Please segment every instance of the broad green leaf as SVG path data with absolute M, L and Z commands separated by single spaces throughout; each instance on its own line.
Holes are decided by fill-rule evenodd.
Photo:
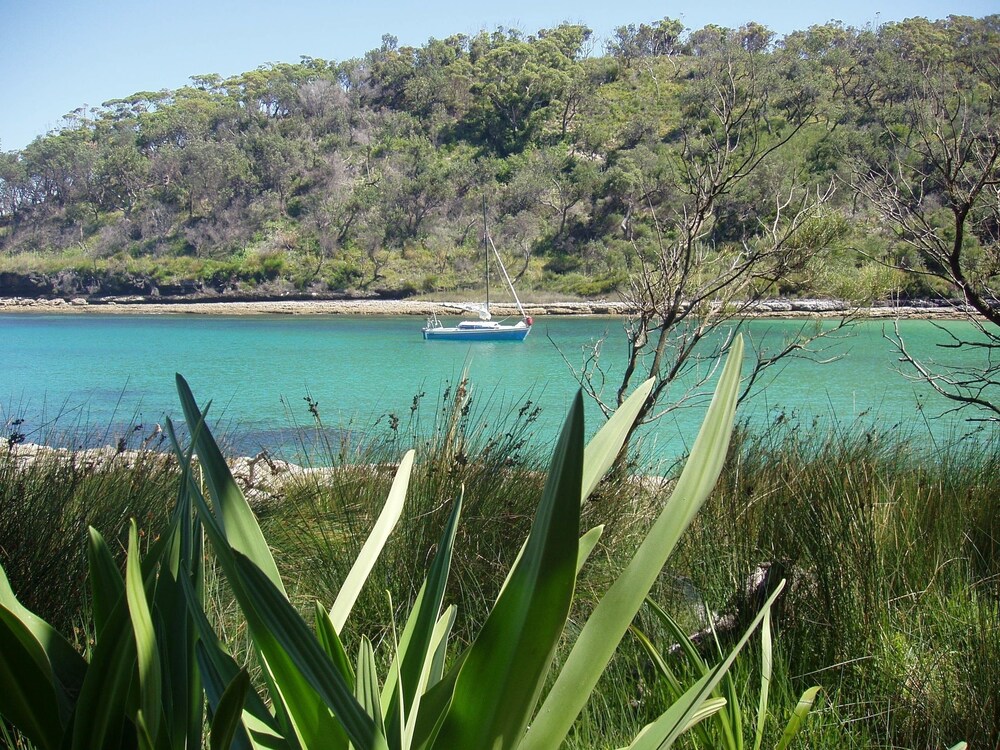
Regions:
M 762 744 L 766 720 L 772 671 L 772 638 L 770 620 L 770 611 L 766 611 L 761 628 L 761 681 L 756 724 L 754 750 L 759 750 Z
M 633 625 L 630 630 L 643 648 L 660 677 L 666 681 L 670 689 L 670 693 L 675 699 L 685 692 L 679 679 L 658 650 L 644 633 Z M 698 676 L 704 675 L 703 670 Z
M 727 671 L 713 695 L 719 694 L 727 700 L 727 706 L 717 713 L 717 723 L 723 733 L 725 746 L 734 750 L 743 750 L 744 742 L 742 724 L 742 712 L 739 700 L 739 694 L 731 674 Z M 723 657 L 722 648 L 715 628 L 714 621 L 710 618 L 709 623 L 719 658 Z M 768 619 L 769 610 L 765 610 L 763 619 Z
M 370 641 L 366 636 L 362 636 L 357 659 L 357 679 L 355 685 L 355 696 L 361 706 L 374 721 L 376 734 L 385 735 L 380 699 L 380 695 L 374 651 Z
M 737 400 L 743 352 L 742 338 L 738 336 L 732 346 L 710 407 L 686 465 L 665 507 L 626 568 L 600 601 L 584 626 L 560 673 L 535 718 L 523 744 L 524 750 L 546 750 L 560 745 L 585 704 L 628 627 L 680 537 L 711 491 L 721 471 L 730 438 Z
M 362 589 L 388 538 L 398 521 L 403 509 L 414 458 L 415 451 L 411 450 L 406 453 L 401 461 L 383 508 L 371 532 L 344 581 L 330 612 L 330 617 L 338 634 L 342 631 L 344 625 Z
M 142 576 L 138 547 L 138 531 L 134 518 L 130 526 L 125 578 L 127 603 L 136 647 L 139 681 L 139 705 L 145 721 L 145 727 L 153 741 L 158 736 L 162 705 L 161 692 L 161 670 L 154 628 Z
M 647 599 L 647 604 L 666 626 L 668 634 L 674 642 L 680 644 L 689 662 L 695 669 L 700 678 L 709 672 L 709 668 L 691 643 L 688 636 L 672 618 L 655 603 L 651 599 Z M 685 692 L 680 679 L 646 635 L 633 625 L 630 629 L 650 658 L 661 677 L 666 681 L 671 699 L 676 702 Z M 714 744 L 713 737 L 704 726 L 698 723 L 693 727 L 699 741 L 708 748 Z
M 680 646 L 689 662 L 697 667 L 699 674 L 703 674 L 709 671 L 709 667 L 690 639 L 688 633 L 681 628 L 653 599 L 647 598 L 646 602 L 650 609 L 667 628 L 675 642 Z
M 698 726 L 702 722 L 718 713 L 726 707 L 726 698 L 708 698 L 694 713 L 690 720 L 684 728 L 683 732 L 688 732 Z M 654 725 L 650 724 L 645 726 L 629 747 L 621 750 L 632 750 L 637 744 Z
M 726 706 L 716 714 L 718 718 L 718 723 L 723 732 L 726 746 L 735 750 L 743 750 L 744 746 L 742 723 L 742 711 L 739 701 L 739 694 L 731 674 L 727 672 L 724 676 L 720 687 L 716 690 L 720 692 L 726 701 Z
M 962 741 L 950 747 L 950 750 L 967 750 L 968 745 L 966 741 Z
M 355 682 L 355 675 L 337 630 L 326 609 L 317 601 L 315 605 L 316 629 L 318 641 L 335 667 L 340 671 L 349 687 L 353 690 Z
M 448 645 L 450 634 L 457 616 L 457 609 L 453 604 L 446 608 L 439 621 L 439 625 L 443 624 L 443 634 L 434 653 L 427 688 L 431 688 L 443 678 L 446 662 Z
M 143 710 L 140 708 L 136 713 L 134 720 L 134 724 L 139 750 L 156 750 L 156 745 L 149 727 Z
M 725 707 L 714 713 L 718 727 L 722 730 L 725 747 L 737 750 L 743 747 L 743 732 L 740 711 L 739 696 L 735 685 L 727 672 L 724 679 L 725 687 Z M 654 613 L 666 627 L 675 643 L 679 644 L 687 659 L 697 670 L 699 675 L 705 675 L 711 670 L 680 625 L 655 602 L 647 597 L 646 602 Z M 708 745 L 718 743 L 700 722 L 695 722 L 695 731 L 703 744 Z M 679 698 L 684 692 L 677 677 L 671 672 L 667 681 L 675 698 Z M 669 669 L 664 661 L 663 668 Z
M 196 643 L 196 655 L 199 672 L 203 679 L 205 693 L 211 712 L 217 711 L 226 689 L 236 678 L 241 670 L 219 639 L 200 606 L 191 583 L 185 579 L 181 579 L 182 588 L 189 601 L 190 612 L 198 637 Z M 254 718 L 258 732 L 268 732 L 277 736 L 278 730 L 275 721 L 260 698 L 255 691 L 251 690 L 247 693 L 244 711 Z M 249 729 L 251 723 L 244 720 Z M 241 738 L 249 743 L 245 735 Z M 250 747 L 247 743 L 239 747 Z M 241 740 L 238 732 L 236 740 Z
M 59 707 L 59 715 L 63 724 L 68 722 L 73 709 L 74 697 L 78 694 L 88 669 L 87 662 L 64 637 L 44 620 L 23 606 L 16 597 L 1 565 L 0 567 L 0 606 L 8 610 L 32 636 L 44 654 L 48 664 Z
M 604 529 L 604 525 L 600 525 L 591 529 L 579 539 L 579 549 L 577 567 L 577 575 L 580 572 L 602 536 Z
M 100 637 L 92 651 L 90 664 L 78 698 L 73 725 L 72 748 L 76 750 L 88 750 L 99 747 L 117 747 L 120 742 L 124 725 L 129 712 L 129 693 L 136 671 L 136 651 L 134 637 L 129 620 L 126 600 L 122 597 L 111 613 Z
M 261 650 L 259 640 L 253 637 L 254 633 L 261 632 L 262 637 L 267 637 L 266 629 L 256 611 L 254 598 L 245 586 L 236 564 L 236 553 L 226 540 L 220 520 L 213 514 L 200 490 L 192 481 L 189 485 L 192 501 L 215 551 L 215 557 L 230 586 L 251 631 L 251 640 L 263 668 L 263 675 L 273 699 L 274 718 L 278 734 L 291 740 L 303 727 L 296 728 L 275 684 L 268 662 Z M 331 718 L 324 715 L 329 713 L 318 696 L 313 692 L 302 698 L 298 710 L 314 717 L 314 723 L 309 725 L 310 729 L 316 730 L 315 722 L 322 723 Z M 339 725 L 333 722 L 330 731 L 332 735 L 340 737 L 346 746 L 347 739 Z M 223 685 L 227 684 L 233 675 L 227 675 Z M 254 731 L 248 724 L 247 730 Z
M 223 534 L 233 549 L 238 551 L 253 561 L 284 595 L 285 591 L 272 555 L 251 508 L 233 477 L 218 446 L 204 422 L 204 416 L 198 407 L 187 383 L 181 375 L 176 374 L 176 383 L 185 418 L 192 435 L 192 441 L 200 461 Z
M 237 726 L 230 746 L 236 750 L 246 750 L 268 748 L 280 748 L 284 750 L 290 750 L 296 745 L 286 742 L 275 725 L 275 721 L 269 714 L 254 690 L 250 689 L 245 695 L 240 725 Z M 210 714 L 218 711 L 227 688 L 232 682 L 225 682 L 222 678 L 214 658 L 209 655 L 204 641 L 199 640 L 196 646 L 197 662 L 204 679 L 206 697 L 209 698 Z M 239 675 L 238 667 L 234 672 L 233 680 Z
M 577 576 L 581 572 L 583 568 L 600 539 L 603 533 L 604 525 L 598 525 L 580 537 L 577 570 Z M 513 564 L 508 572 L 507 576 L 498 593 L 498 599 L 505 589 L 524 552 L 525 545 L 522 545 Z
M 805 691 L 800 698 L 776 746 L 775 750 L 786 750 L 794 738 L 800 730 L 805 718 L 810 711 L 821 689 L 819 686 L 813 686 Z M 952 750 L 964 750 L 965 742 L 955 746 Z
M 61 717 L 56 685 L 48 661 L 42 648 L 26 625 L 6 607 L 0 605 L 0 715 L 19 729 L 39 748 L 46 750 L 59 748 L 62 740 L 64 721 Z
M 240 727 L 243 710 L 250 687 L 250 679 L 248 673 L 241 669 L 225 689 L 212 717 L 210 735 L 210 750 L 230 750 L 237 731 Z
M 727 702 L 725 698 L 717 697 L 706 700 L 694 713 L 690 718 L 686 726 L 683 728 L 682 733 L 689 731 L 695 726 L 726 708 Z
M 579 551 L 579 523 L 583 468 L 583 396 L 578 393 L 569 412 L 552 460 L 546 485 L 523 553 L 504 590 L 468 652 L 455 689 L 454 697 L 434 746 L 442 748 L 513 748 L 521 739 L 541 691 L 553 655 L 565 625 L 574 591 Z
M 105 616 L 106 620 L 93 650 L 86 678 L 80 688 L 72 728 L 72 748 L 78 749 L 119 745 L 126 722 L 135 725 L 135 712 L 142 708 L 142 702 L 151 707 L 154 702 L 148 697 L 138 697 L 132 692 L 136 675 L 137 653 L 133 625 L 137 624 L 148 638 L 154 631 L 146 591 L 154 589 L 156 571 L 166 547 L 167 539 L 161 539 L 152 545 L 144 560 L 138 560 L 137 546 L 133 546 L 132 585 L 133 596 L 129 596 L 129 584 L 126 580 L 126 596 L 121 596 Z M 145 721 L 158 723 L 162 708 L 158 700 L 152 717 L 146 716 Z M 118 588 L 116 578 L 109 573 L 103 576 L 104 585 Z M 97 534 L 98 544 L 92 548 L 97 557 L 110 556 L 105 547 L 103 552 Z M 145 608 L 145 619 L 141 612 L 129 610 L 133 604 Z M 98 566 L 107 569 L 108 562 L 106 557 Z M 141 689 L 162 689 L 151 684 Z M 138 617 L 140 621 L 133 623 L 132 617 Z M 149 656 L 146 642 L 144 655 Z
M 88 548 L 89 580 L 91 590 L 94 630 L 99 639 L 112 610 L 125 594 L 125 584 L 118 566 L 103 537 L 95 528 L 89 527 Z
M 167 725 L 160 731 L 175 745 L 185 738 L 189 748 L 203 747 L 204 703 L 205 693 L 196 657 L 197 630 L 192 613 L 194 609 L 203 612 L 205 604 L 204 588 L 203 539 L 200 522 L 194 514 L 190 496 L 191 472 L 191 451 L 179 454 L 181 473 L 177 497 L 168 528 L 163 537 L 164 547 L 152 605 L 155 615 L 162 670 L 169 676 L 164 685 L 164 717 Z M 190 605 L 183 584 L 186 580 L 194 593 Z M 172 425 L 168 423 L 168 436 L 176 443 Z
M 412 743 L 412 750 L 425 750 L 433 745 L 436 740 L 454 696 L 455 688 L 466 658 L 469 653 L 467 649 L 458 658 L 452 667 L 421 699 L 421 709 L 418 715 Z
M 640 385 L 598 431 L 584 449 L 584 464 L 581 495 L 581 503 L 587 499 L 613 464 L 625 441 L 640 409 L 651 391 L 654 383 L 653 379 L 649 379 Z M 516 567 L 524 550 L 523 544 L 508 574 L 507 579 Z M 508 583 L 506 579 L 501 588 L 501 594 Z
M 439 618 L 432 633 L 432 637 L 425 655 L 424 662 L 416 688 L 414 699 L 405 718 L 402 747 L 411 748 L 421 708 L 421 700 L 431 683 L 432 675 L 442 668 L 443 652 L 446 648 L 446 640 L 454 620 L 454 607 L 449 607 L 449 615 Z
M 297 733 L 306 747 L 337 747 L 341 728 L 356 750 L 367 750 L 374 745 L 374 723 L 358 703 L 342 675 L 333 665 L 311 631 L 282 593 L 251 560 L 239 552 L 235 552 L 236 569 L 241 588 L 249 600 L 240 602 L 255 645 L 294 724 Z
M 707 700 L 697 709 L 685 728 L 685 732 L 697 727 L 700 723 L 714 715 L 726 707 L 726 699 L 719 697 Z M 654 724 L 650 724 L 643 728 L 630 745 L 626 748 L 621 748 L 618 750 L 633 750 L 653 728 Z
M 385 591 L 389 603 L 391 642 L 394 657 L 390 667 L 390 673 L 383 688 L 383 696 L 382 705 L 390 708 L 388 715 L 391 721 L 387 732 L 390 736 L 390 740 L 393 747 L 401 747 L 405 729 L 406 714 L 403 692 L 403 682 L 400 670 L 403 650 L 400 645 L 400 640 L 397 633 L 397 626 L 391 592 Z M 419 612 L 421 599 L 427 583 L 425 579 L 417 597 L 417 603 L 413 608 Z M 388 700 L 384 698 L 385 692 L 392 685 Z M 416 612 L 411 612 L 410 621 L 416 620 Z
M 195 654 L 197 633 L 184 591 L 182 581 L 187 579 L 192 588 L 203 589 L 201 578 L 200 546 L 190 537 L 194 532 L 189 504 L 184 512 L 175 514 L 165 538 L 166 544 L 152 602 L 161 670 L 169 677 L 164 682 L 162 714 L 166 724 L 160 728 L 160 735 L 170 738 L 172 743 L 180 743 L 186 736 L 188 747 L 201 747 L 204 718 L 204 692 Z M 196 597 L 199 609 L 203 609 L 203 597 Z M 179 498 L 178 507 L 185 501 Z
M 196 644 L 196 662 L 200 672 L 208 705 L 209 740 L 211 745 L 215 722 L 214 715 L 219 711 L 223 698 L 232 682 L 226 682 L 213 659 L 208 653 L 208 648 L 199 640 Z M 236 750 L 250 750 L 252 746 L 244 727 L 240 723 L 234 731 L 234 735 L 230 740 L 230 747 Z M 243 709 L 241 705 L 240 719 L 242 719 Z M 233 679 L 239 676 L 239 669 Z
M 586 500 L 615 461 L 634 423 L 635 419 L 653 388 L 654 381 L 652 377 L 640 385 L 622 404 L 595 435 L 587 445 L 584 456 L 584 466 L 582 488 L 582 500 Z

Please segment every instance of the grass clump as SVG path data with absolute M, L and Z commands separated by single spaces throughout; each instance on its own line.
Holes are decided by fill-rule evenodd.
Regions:
M 140 537 L 148 543 L 157 537 L 166 526 L 173 498 L 176 494 L 179 476 L 176 465 L 166 455 L 153 451 L 118 453 L 112 449 L 96 451 L 50 451 L 29 452 L 12 444 L 0 448 L 0 564 L 6 571 L 21 602 L 62 632 L 83 626 L 87 572 L 86 545 L 88 526 L 103 529 L 120 562 L 123 558 L 130 518 L 137 518 Z
M 995 747 L 1000 741 L 1000 640 L 997 634 L 1000 519 L 1000 445 L 995 441 L 955 444 L 931 450 L 914 440 L 873 429 L 850 429 L 824 433 L 778 425 L 763 433 L 742 435 L 735 443 L 716 492 L 691 529 L 674 561 L 676 574 L 687 576 L 705 599 L 720 610 L 756 567 L 767 561 L 781 565 L 790 581 L 786 598 L 776 609 L 780 632 L 779 645 L 792 685 L 799 690 L 815 681 L 836 699 L 838 719 L 856 747 L 873 738 L 897 747 L 944 747 L 963 737 L 973 747 Z M 703 552 L 709 543 L 716 550 L 709 563 Z

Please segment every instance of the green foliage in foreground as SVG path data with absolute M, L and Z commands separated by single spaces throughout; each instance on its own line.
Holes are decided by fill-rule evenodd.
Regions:
M 640 388 L 584 449 L 581 396 L 575 400 L 553 455 L 543 496 L 526 542 L 477 638 L 460 654 L 448 654 L 448 638 L 456 613 L 443 602 L 462 498 L 457 498 L 420 593 L 394 645 L 390 669 L 380 681 L 373 644 L 362 635 L 353 660 L 339 637 L 360 591 L 403 508 L 414 453 L 405 454 L 383 510 L 330 610 L 317 603 L 312 629 L 289 602 L 278 569 L 251 508 L 233 478 L 184 380 L 178 376 L 178 391 L 194 439 L 185 452 L 167 426 L 184 471 L 169 530 L 141 556 L 136 525 L 131 527 L 124 578 L 99 532 L 91 530 L 89 551 L 95 643 L 88 662 L 59 633 L 19 603 L 3 574 L 0 581 L 0 713 L 38 747 L 200 747 L 205 695 L 208 701 L 210 747 L 497 748 L 556 748 L 563 742 L 671 552 L 716 483 L 726 454 L 738 392 L 742 342 L 736 343 L 689 460 L 670 497 L 632 559 L 596 605 L 543 700 L 543 688 L 572 604 L 577 577 L 603 530 L 580 531 L 580 507 L 612 464 L 650 385 Z M 212 629 L 206 614 L 202 538 L 206 535 L 243 614 L 267 689 L 270 709 Z M 781 590 L 779 585 L 725 660 L 706 672 L 635 739 L 630 748 L 668 748 L 685 731 L 725 707 L 713 692 Z M 191 466 L 196 452 L 209 490 L 206 498 Z
M 727 673 L 716 693 L 717 699 L 724 701 L 723 707 L 710 718 L 717 725 L 722 742 L 714 745 L 729 750 L 742 750 L 744 746 L 744 716 L 738 689 L 732 675 Z M 760 750 L 763 743 L 765 723 L 768 717 L 770 686 L 772 675 L 772 641 L 771 612 L 769 608 L 764 611 L 761 626 L 762 639 L 759 696 L 754 733 L 754 750 Z M 688 638 L 688 634 L 659 606 L 650 601 L 650 606 L 680 647 L 686 658 L 702 676 L 710 672 L 711 668 Z M 813 707 L 821 688 L 813 685 L 802 694 L 778 741 L 774 746 L 775 750 L 786 750 L 799 731 L 806 716 Z M 646 650 L 658 673 L 667 683 L 670 694 L 676 699 L 684 693 L 681 680 L 644 633 L 636 629 L 635 633 Z M 713 746 L 714 738 L 703 723 L 693 729 L 705 747 Z
M 781 563 L 788 581 L 787 594 L 774 614 L 782 631 L 775 658 L 782 674 L 806 676 L 807 684 L 821 684 L 834 710 L 813 719 L 810 734 L 821 724 L 839 738 L 821 746 L 939 748 L 965 737 L 972 747 L 995 747 L 1000 739 L 1000 637 L 997 629 L 1000 522 L 996 438 L 985 432 L 974 441 L 932 446 L 915 434 L 907 440 L 900 425 L 813 430 L 781 415 L 766 431 L 738 437 L 717 488 L 671 560 L 712 606 L 719 606 L 763 559 Z M 718 550 L 710 565 L 704 564 L 704 548 L 711 543 Z

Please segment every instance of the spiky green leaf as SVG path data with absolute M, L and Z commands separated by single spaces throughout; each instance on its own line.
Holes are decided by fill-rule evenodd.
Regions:
M 709 672 L 705 674 L 661 715 L 637 742 L 633 743 L 634 750 L 663 750 L 672 746 L 673 742 L 692 725 L 692 720 L 706 702 L 713 698 L 713 692 L 726 675 L 736 658 L 760 624 L 766 612 L 785 587 L 782 580 L 771 595 L 727 656 Z
M 333 665 L 313 634 L 294 608 L 264 573 L 247 556 L 235 551 L 236 568 L 241 587 L 249 600 L 239 602 L 247 619 L 253 641 L 294 724 L 298 735 L 306 746 L 337 747 L 341 729 L 357 750 L 366 750 L 374 745 L 374 728 L 372 720 L 358 703 L 342 675 Z
M 243 710 L 250 687 L 250 679 L 246 670 L 240 670 L 230 683 L 226 687 L 212 717 L 210 736 L 210 750 L 230 750 L 237 732 L 241 725 Z
M 134 518 L 130 526 L 126 566 L 126 595 L 131 625 L 136 647 L 139 681 L 139 704 L 145 719 L 145 727 L 154 742 L 159 732 L 162 704 L 161 668 L 152 618 L 142 577 L 138 546 L 138 532 Z
M 373 528 L 344 581 L 330 612 L 330 618 L 339 635 L 360 592 L 403 510 L 415 453 L 411 450 L 404 455 L 398 468 L 382 511 Z
M 743 352 L 742 337 L 737 337 L 733 344 L 710 407 L 683 472 L 663 510 L 627 567 L 601 600 L 584 626 L 556 681 L 542 705 L 524 742 L 524 750 L 543 750 L 560 745 L 585 704 L 623 636 L 678 540 L 714 486 L 722 467 L 730 438 L 737 400 Z
M 461 494 L 456 500 L 441 536 L 435 556 L 427 576 L 418 594 L 400 639 L 393 662 L 382 690 L 381 698 L 383 706 L 389 706 L 385 713 L 387 738 L 392 746 L 397 746 L 402 740 L 402 731 L 416 696 L 417 686 L 428 654 L 433 651 L 433 634 L 440 615 L 453 555 L 455 537 L 463 505 L 463 498 Z
M 590 495 L 613 464 L 632 429 L 637 415 L 651 392 L 655 381 L 651 378 L 644 382 L 628 397 L 588 443 L 585 451 L 582 490 L 582 501 Z
M 533 711 L 567 617 L 574 592 L 579 552 L 579 521 L 583 471 L 583 396 L 577 393 L 555 450 L 546 485 L 524 551 L 477 639 L 470 648 L 457 683 L 453 700 L 434 747 L 442 748 L 513 748 L 519 742 Z
M 800 698 L 774 750 L 786 750 L 801 728 L 806 717 L 811 710 L 821 689 L 819 686 L 813 686 L 805 691 Z M 964 750 L 965 743 L 960 743 L 954 747 Z
M 204 422 L 204 418 L 185 379 L 177 373 L 176 378 L 177 388 L 187 424 L 191 432 L 194 446 L 202 467 L 219 523 L 230 546 L 253 561 L 257 567 L 265 573 L 279 591 L 285 593 L 276 564 L 255 517 L 241 490 L 233 478 L 220 449 Z
M 11 611 L 0 605 L 0 715 L 16 727 L 38 747 L 44 750 L 54 750 L 60 746 L 63 732 L 63 725 L 54 677 L 43 650 L 30 631 Z

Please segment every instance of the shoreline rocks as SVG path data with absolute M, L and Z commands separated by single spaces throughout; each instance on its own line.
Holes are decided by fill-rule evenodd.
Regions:
M 92 448 L 62 448 L 27 442 L 7 445 L 7 458 L 19 469 L 23 470 L 36 463 L 49 462 L 90 475 L 117 470 L 132 471 L 141 465 L 169 469 L 178 465 L 176 456 L 171 452 L 154 448 L 122 449 L 110 445 Z M 281 496 L 289 482 L 302 481 L 312 476 L 321 481 L 330 474 L 331 468 L 306 467 L 273 457 L 266 452 L 262 452 L 253 457 L 243 456 L 226 457 L 226 461 L 234 478 L 251 504 L 257 505 L 273 500 Z
M 167 300 L 130 296 L 117 298 L 88 299 L 83 297 L 44 299 L 18 297 L 0 298 L 0 313 L 120 314 L 135 315 L 304 315 L 459 316 L 468 315 L 462 303 L 446 301 L 366 299 L 297 299 L 192 301 L 187 299 Z M 975 315 L 975 311 L 964 305 L 918 300 L 897 304 L 883 304 L 856 310 L 844 301 L 820 299 L 774 299 L 756 303 L 747 314 L 753 317 L 790 318 L 799 317 L 922 318 L 963 318 Z M 533 316 L 620 316 L 629 314 L 629 307 L 621 301 L 593 300 L 568 302 L 524 303 L 526 314 Z M 518 314 L 514 304 L 492 304 L 496 317 L 512 317 Z

